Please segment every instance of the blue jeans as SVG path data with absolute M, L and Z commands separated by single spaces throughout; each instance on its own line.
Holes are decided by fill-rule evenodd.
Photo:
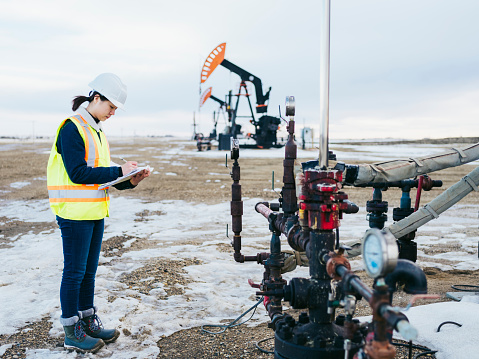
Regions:
M 104 229 L 104 220 L 71 220 L 62 218 L 58 216 L 56 218 L 61 231 L 63 244 L 64 266 L 60 291 L 60 299 L 63 318 L 69 318 L 78 315 L 78 311 L 93 308 L 95 280 Z

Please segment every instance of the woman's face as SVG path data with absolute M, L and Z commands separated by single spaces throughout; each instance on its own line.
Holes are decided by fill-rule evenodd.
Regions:
M 117 107 L 113 105 L 110 101 L 106 100 L 107 101 L 101 101 L 100 96 L 96 95 L 93 101 L 89 104 L 87 108 L 91 115 L 92 115 L 100 121 L 104 121 L 114 115 Z

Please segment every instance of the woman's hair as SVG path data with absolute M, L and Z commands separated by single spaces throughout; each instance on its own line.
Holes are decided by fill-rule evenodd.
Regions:
M 93 101 L 95 96 L 98 95 L 100 96 L 100 100 L 102 101 L 106 101 L 108 100 L 106 97 L 95 91 L 94 91 L 90 93 L 90 96 L 76 96 L 72 101 L 72 110 L 75 111 L 79 108 L 82 103 L 87 102 L 85 101 L 91 102 Z

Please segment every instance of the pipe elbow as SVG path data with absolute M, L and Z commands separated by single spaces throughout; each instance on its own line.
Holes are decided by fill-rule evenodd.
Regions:
M 398 283 L 404 284 L 404 291 L 409 294 L 423 294 L 427 293 L 427 279 L 425 274 L 420 267 L 413 262 L 408 260 L 403 259 L 399 259 L 396 267 L 392 273 L 388 274 L 385 278 L 386 283 L 389 287 L 391 291 L 396 291 Z

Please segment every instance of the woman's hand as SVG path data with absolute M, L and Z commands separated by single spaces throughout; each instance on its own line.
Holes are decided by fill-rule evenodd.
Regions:
M 127 162 L 121 166 L 123 175 L 126 175 L 133 171 L 137 169 L 137 162 L 135 161 L 129 161 Z
M 135 186 L 139 184 L 142 180 L 150 175 L 150 170 L 146 169 L 144 169 L 137 174 L 133 176 L 130 180 L 131 184 Z

